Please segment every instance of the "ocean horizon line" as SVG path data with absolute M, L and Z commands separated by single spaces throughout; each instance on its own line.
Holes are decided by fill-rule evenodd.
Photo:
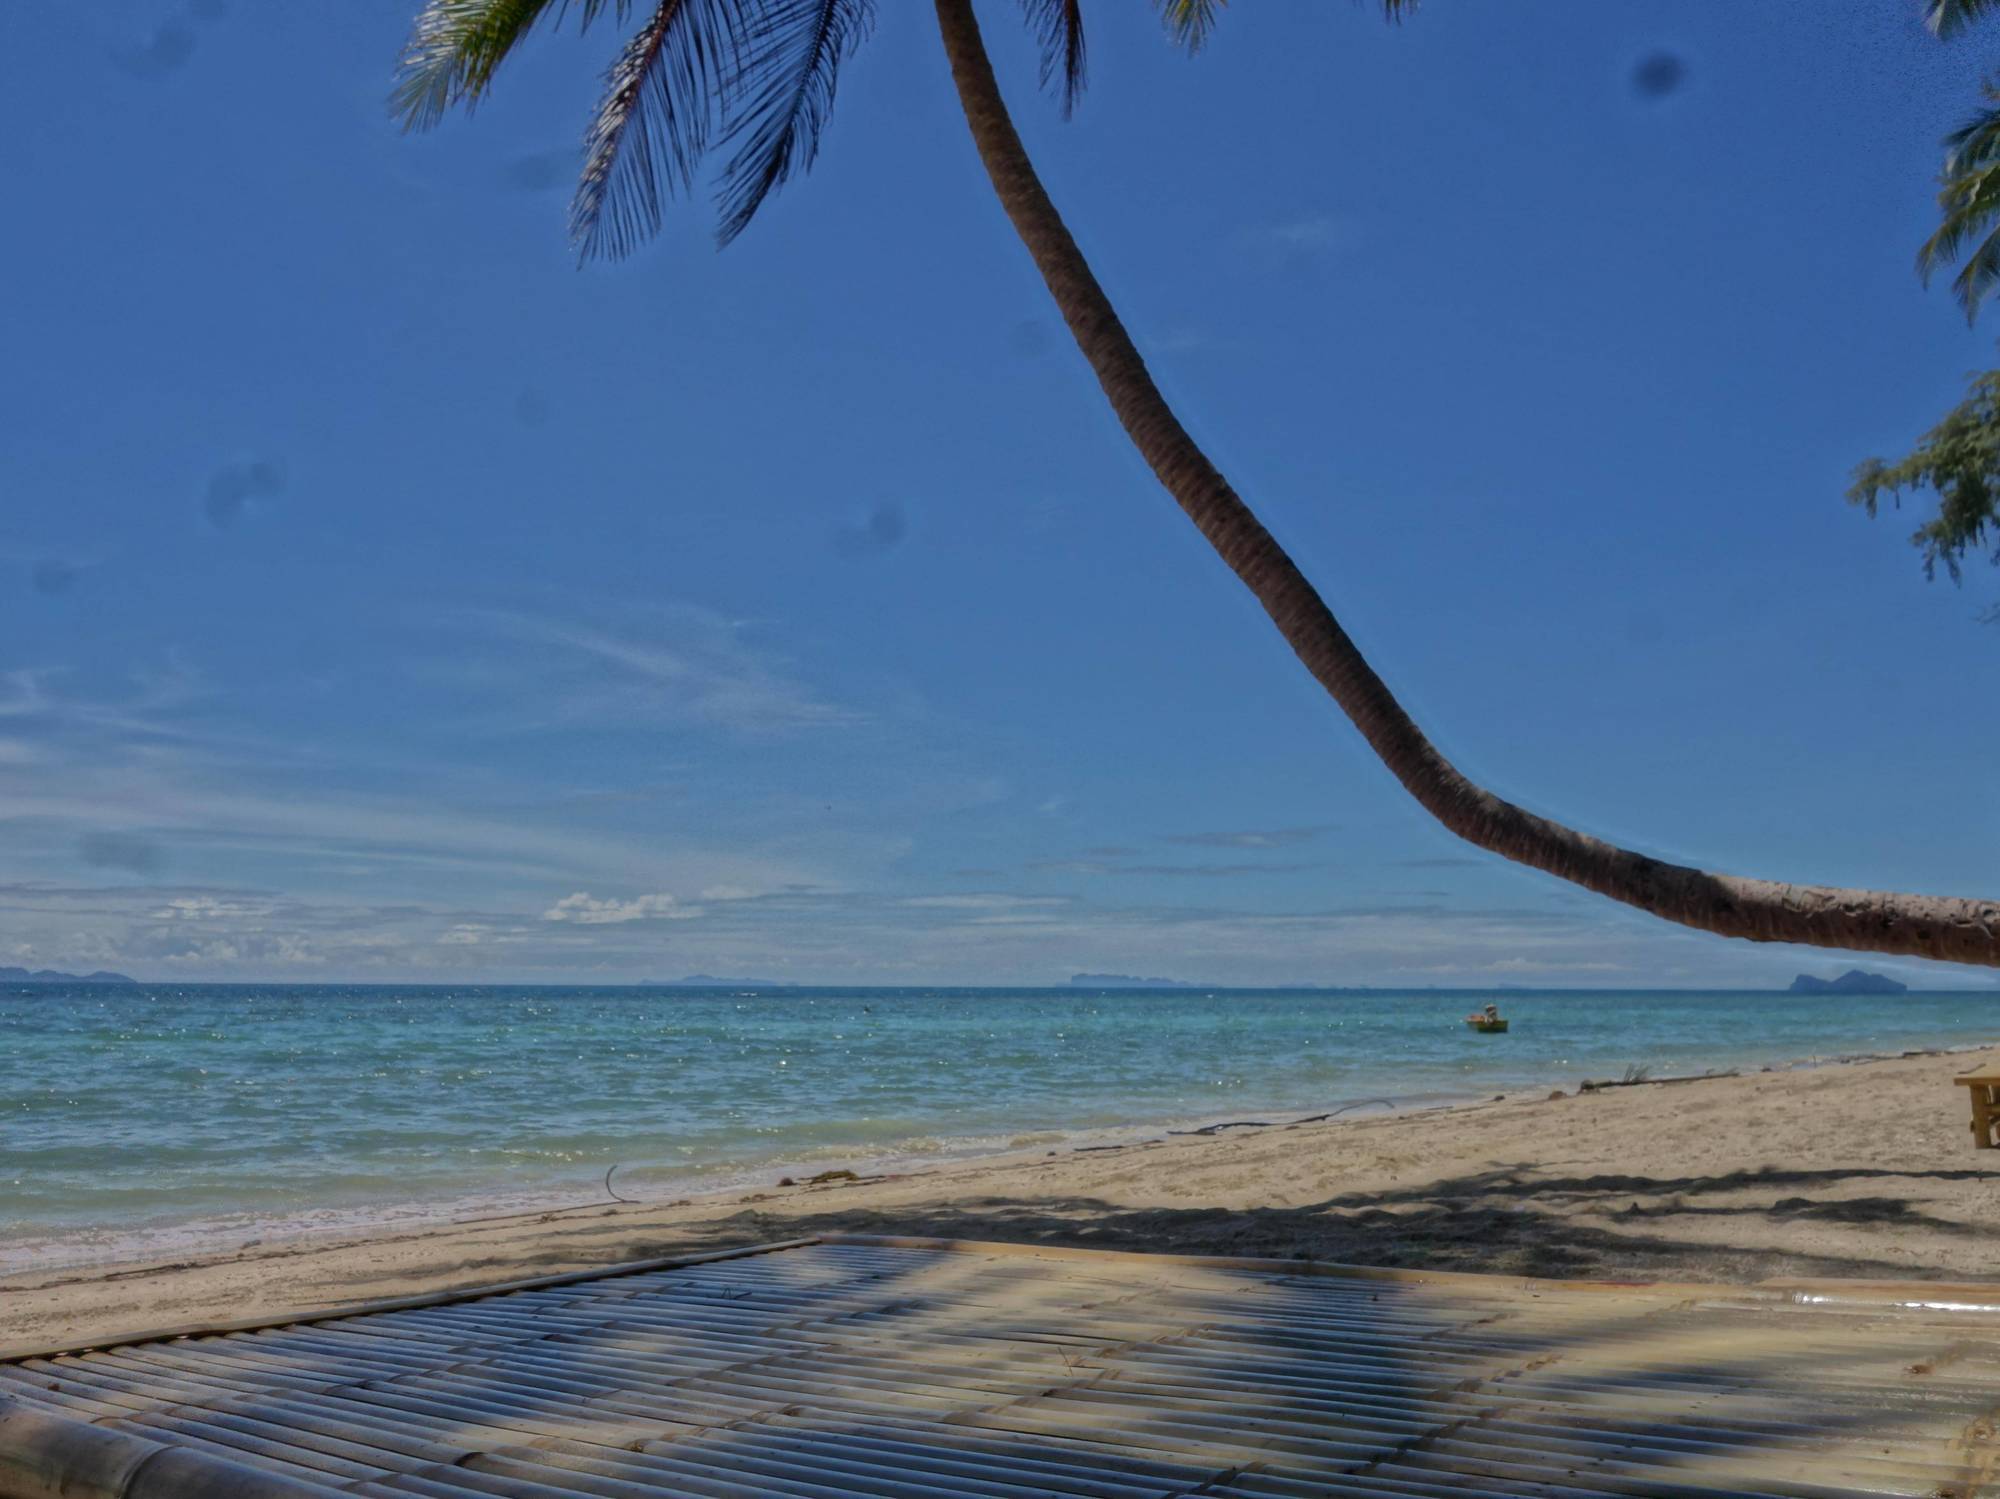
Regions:
M 1793 994 L 1789 985 L 1766 982 L 1740 985 L 1538 984 L 1253 984 L 1188 980 L 1160 983 L 1048 984 L 1005 984 L 973 982 L 891 983 L 862 980 L 831 982 L 800 980 L 618 980 L 583 982 L 564 979 L 214 979 L 188 977 L 167 979 L 126 978 L 114 983 L 84 979 L 36 981 L 0 980 L 0 996 L 65 990 L 112 991 L 188 989 L 238 991 L 338 990 L 343 991 L 558 991 L 607 995 L 635 990 L 742 993 L 785 992 L 833 995 L 1116 995 L 1120 994 L 1373 995 L 1544 995 L 1548 994 L 1695 995 Z M 1860 993 L 1855 997 L 1892 999 L 1936 995 L 2000 993 L 2000 981 L 1927 986 L 1908 984 L 1898 993 Z

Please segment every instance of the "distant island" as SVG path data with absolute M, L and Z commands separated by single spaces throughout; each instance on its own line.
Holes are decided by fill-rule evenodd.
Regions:
M 1096 973 L 1077 973 L 1069 979 L 1070 986 L 1098 988 L 1174 989 L 1199 987 L 1186 982 L 1156 977 L 1142 977 L 1120 974 Z
M 1886 976 L 1855 969 L 1847 972 L 1836 979 L 1826 980 L 1803 974 L 1797 976 L 1791 984 L 1789 992 L 1809 994 L 1843 994 L 1898 995 L 1907 993 L 1907 986 Z
M 99 971 L 84 976 L 53 970 L 30 970 L 19 967 L 0 967 L 0 984 L 81 984 L 134 985 L 138 981 L 119 973 Z
M 639 987 L 728 987 L 773 988 L 797 987 L 789 983 L 758 978 L 732 977 L 696 974 L 673 980 L 642 980 Z

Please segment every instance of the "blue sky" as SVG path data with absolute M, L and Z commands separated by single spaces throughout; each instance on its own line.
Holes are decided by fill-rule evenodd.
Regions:
M 415 0 L 358 0 L 334 10 L 218 0 L 111 0 L 0 16 L 7 351 L 0 371 L 0 961 L 196 978 L 618 981 L 704 971 L 839 982 L 1046 982 L 1107 968 L 1217 982 L 1739 984 L 1848 967 L 1845 956 L 1735 945 L 1658 924 L 1456 844 L 1396 789 L 1128 451 L 986 188 L 952 101 L 927 7 L 891 5 L 843 85 L 820 167 L 719 256 L 701 203 L 628 263 L 577 269 L 562 233 L 566 191 L 611 34 L 545 36 L 474 119 L 406 139 L 382 103 Z M 1068 125 L 1042 97 L 1013 6 L 982 8 L 1027 141 L 1171 396 L 1441 746 L 1503 795 L 1654 853 L 1745 875 L 1969 894 L 2000 890 L 1992 580 L 1924 584 L 1901 517 L 1870 522 L 1840 502 L 1853 463 L 1908 447 L 1992 349 L 1912 273 L 1942 136 L 1969 108 L 1999 32 L 1942 47 L 1903 2 L 1433 4 L 1399 29 L 1360 6 L 1235 6 L 1200 59 L 1175 54 L 1142 4 L 1093 6 L 1092 91 Z M 1980 972 L 1882 962 L 1913 982 L 1990 984 Z

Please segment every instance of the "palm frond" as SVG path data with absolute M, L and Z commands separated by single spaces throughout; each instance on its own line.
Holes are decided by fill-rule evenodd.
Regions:
M 474 104 L 482 96 L 499 64 L 551 9 L 558 21 L 567 13 L 573 0 L 427 0 L 415 23 L 401 59 L 391 101 L 392 112 L 410 129 L 430 129 L 457 103 Z M 584 29 L 607 8 L 624 20 L 634 0 L 574 0 Z
M 580 16 L 580 25 L 584 30 L 607 8 L 612 9 L 621 23 L 627 19 L 635 0 L 576 0 Z M 565 11 L 572 0 L 561 0 Z
M 1972 168 L 2000 160 L 2000 88 L 1990 82 L 1981 89 L 1988 105 L 1974 114 L 1961 126 L 1944 137 L 1946 156 L 1941 175 L 1947 180 Z
M 1200 50 L 1217 21 L 1224 0 L 1156 0 L 1164 24 L 1174 42 L 1191 53 Z
M 2000 0 L 1925 0 L 1925 23 L 1933 33 L 1942 38 L 1948 38 L 1970 27 L 1986 13 L 2000 7 Z
M 547 14 L 555 0 L 429 0 L 417 17 L 402 56 L 390 106 L 408 130 L 434 126 L 455 104 L 477 102 L 499 65 L 523 37 Z
M 1045 88 L 1060 79 L 1059 95 L 1065 117 L 1072 112 L 1081 95 L 1085 81 L 1085 42 L 1080 0 L 1022 0 L 1024 11 L 1042 50 L 1041 81 Z
M 721 173 L 719 241 L 726 245 L 741 233 L 772 191 L 813 164 L 834 103 L 838 70 L 866 37 L 873 20 L 873 0 L 766 0 L 746 19 L 732 74 L 722 82 L 725 131 L 736 147 Z
M 1226 0 L 1155 0 L 1171 40 L 1191 53 L 1200 50 L 1217 23 Z M 1419 0 L 1380 0 L 1385 19 L 1398 23 L 1418 8 Z M 2000 0 L 1960 0 L 1960 3 L 2000 4 Z
M 1918 251 L 1918 269 L 1926 284 L 1939 269 L 1955 261 L 1969 242 L 2000 217 L 2000 168 L 1987 168 L 1979 173 L 1955 179 L 1939 194 L 1941 213 L 1939 226 Z
M 1969 321 L 1974 320 L 1985 299 L 2000 286 L 2000 90 L 1989 84 L 1985 92 L 1989 105 L 1945 139 L 1947 153 L 1939 180 L 1940 225 L 1918 250 L 1917 267 L 1927 284 L 1937 270 L 1958 260 L 1968 247 L 1978 244 L 1953 283 L 1954 292 Z
M 631 37 L 607 73 L 603 95 L 586 137 L 585 164 L 570 209 L 570 233 L 582 256 L 620 258 L 660 229 L 665 198 L 690 189 L 717 122 L 719 85 L 730 69 L 738 39 L 738 6 L 729 0 L 660 0 L 646 24 Z
M 1984 302 L 2000 284 L 2000 228 L 1988 234 L 1968 258 L 1953 282 L 1953 292 L 1961 307 L 1966 311 L 1968 322 L 1973 321 Z

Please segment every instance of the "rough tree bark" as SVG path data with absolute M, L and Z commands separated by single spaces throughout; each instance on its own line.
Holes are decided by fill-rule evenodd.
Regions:
M 1126 432 L 1166 490 L 1265 609 L 1287 642 L 1409 793 L 1445 827 L 1475 845 L 1670 921 L 1731 937 L 1878 952 L 2000 966 L 2000 902 L 1790 884 L 1715 874 L 1628 851 L 1524 810 L 1467 779 L 1432 745 L 1362 655 L 1307 579 L 1187 433 L 1156 386 L 1143 360 L 1041 183 L 1006 110 L 970 0 L 934 0 L 945 50 L 973 141 L 999 199 Z

